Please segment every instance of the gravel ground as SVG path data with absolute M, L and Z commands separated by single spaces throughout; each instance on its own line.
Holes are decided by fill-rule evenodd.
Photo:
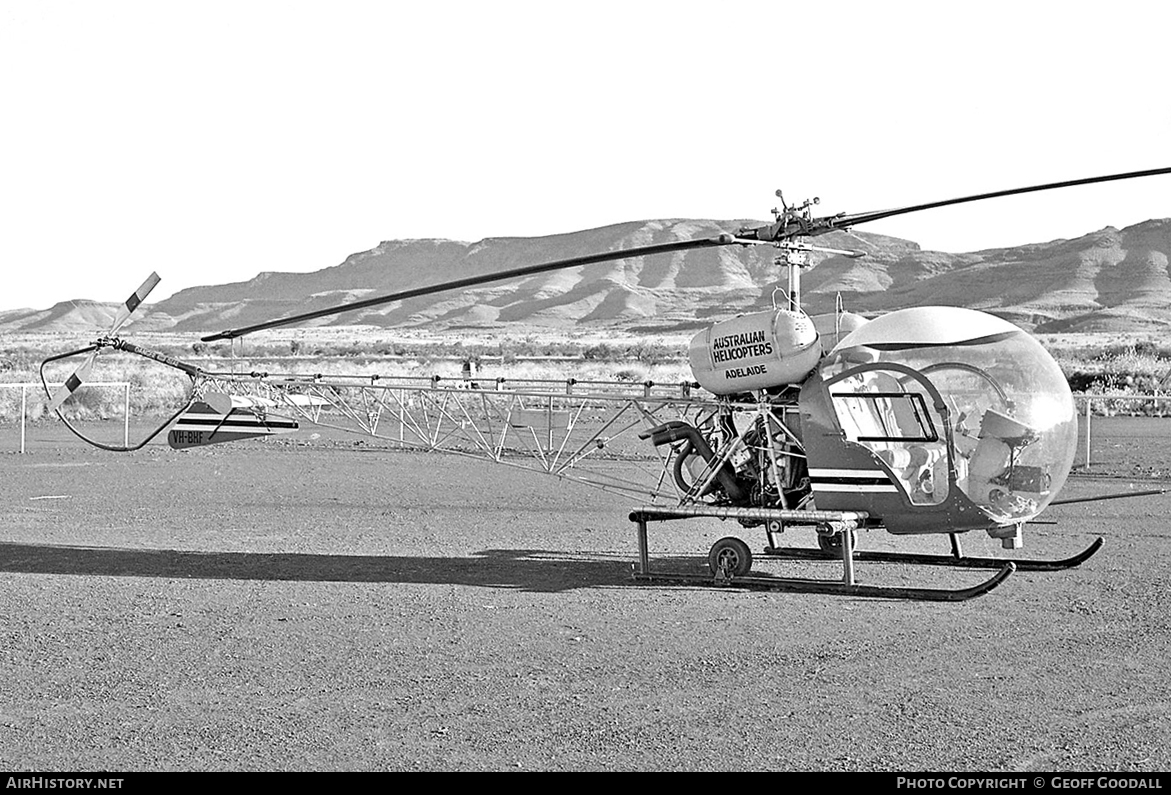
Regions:
M 637 550 L 626 501 L 575 485 L 471 460 L 313 442 L 251 443 L 177 453 L 157 444 L 129 456 L 94 451 L 47 427 L 33 432 L 27 455 L 0 455 L 0 769 L 95 770 L 629 770 L 1157 771 L 1171 769 L 1171 694 L 1165 680 L 1169 614 L 1168 495 L 1057 507 L 1026 531 L 1026 554 L 1064 558 L 1104 535 L 1104 550 L 1076 571 L 1017 574 L 992 593 L 965 603 L 938 604 L 636 584 L 628 576 Z M 1122 425 L 1111 462 L 1070 481 L 1065 497 L 1161 486 L 1151 474 L 1167 471 L 1147 426 Z M 764 535 L 714 520 L 651 525 L 656 565 L 697 567 L 716 538 L 737 533 L 759 549 Z M 952 587 L 975 584 L 988 573 L 858 563 L 860 582 Z M 904 540 L 866 532 L 861 548 L 946 552 L 946 537 Z M 765 561 L 760 569 L 786 575 L 839 576 L 835 564 Z M 965 538 L 967 554 L 1006 555 L 994 541 Z

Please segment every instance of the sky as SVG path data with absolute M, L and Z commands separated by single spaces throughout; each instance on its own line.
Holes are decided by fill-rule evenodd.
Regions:
M 542 236 L 649 218 L 769 219 L 779 188 L 790 203 L 818 196 L 823 214 L 878 210 L 1028 185 L 1171 166 L 1171 65 L 1165 56 L 1171 4 L 1156 2 L 833 2 L 589 2 L 249 2 L 5 1 L 0 15 L 0 309 L 43 308 L 71 299 L 122 300 L 153 270 L 163 277 L 151 302 L 190 286 L 244 281 L 263 271 L 312 272 L 393 239 Z M 1067 238 L 1171 215 L 1171 175 L 935 209 L 858 228 L 913 240 L 927 249 L 958 252 Z

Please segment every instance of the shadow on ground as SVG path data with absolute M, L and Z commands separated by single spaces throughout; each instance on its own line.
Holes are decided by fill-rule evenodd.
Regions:
M 557 592 L 580 588 L 633 585 L 630 558 L 597 554 L 568 554 L 544 550 L 487 550 L 462 558 L 286 553 L 210 552 L 24 544 L 0 542 L 0 572 L 12 573 L 192 579 L 449 584 L 525 590 L 535 592 Z M 698 558 L 679 558 L 667 562 L 674 567 L 690 570 L 707 569 Z

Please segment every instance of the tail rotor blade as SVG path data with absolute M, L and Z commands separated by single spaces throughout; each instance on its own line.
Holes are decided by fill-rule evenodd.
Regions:
M 161 278 L 153 271 L 139 288 L 130 296 L 118 310 L 109 334 L 114 335 L 118 330 L 145 299 L 159 282 Z
M 56 392 L 52 397 L 48 405 L 49 411 L 57 411 L 60 407 L 89 377 L 93 369 L 98 351 L 94 350 L 83 363 Z

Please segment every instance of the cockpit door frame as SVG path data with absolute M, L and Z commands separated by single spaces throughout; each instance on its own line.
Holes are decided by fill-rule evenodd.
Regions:
M 871 362 L 856 365 L 823 381 L 835 421 L 845 437 L 845 431 L 838 416 L 834 401 L 836 397 L 864 397 L 868 399 L 890 398 L 906 399 L 915 410 L 919 425 L 928 432 L 919 437 L 907 436 L 880 436 L 862 435 L 846 440 L 866 447 L 865 442 L 913 442 L 928 443 L 943 442 L 947 458 L 948 499 L 958 491 L 958 476 L 951 413 L 939 391 L 923 373 L 907 365 L 895 362 Z M 943 426 L 942 435 L 935 425 L 922 394 L 915 392 L 872 392 L 866 393 L 834 392 L 833 385 L 868 372 L 880 372 L 895 373 L 900 382 L 910 379 L 920 386 L 930 399 L 932 405 Z M 911 501 L 911 497 L 902 481 L 895 480 L 905 500 Z

